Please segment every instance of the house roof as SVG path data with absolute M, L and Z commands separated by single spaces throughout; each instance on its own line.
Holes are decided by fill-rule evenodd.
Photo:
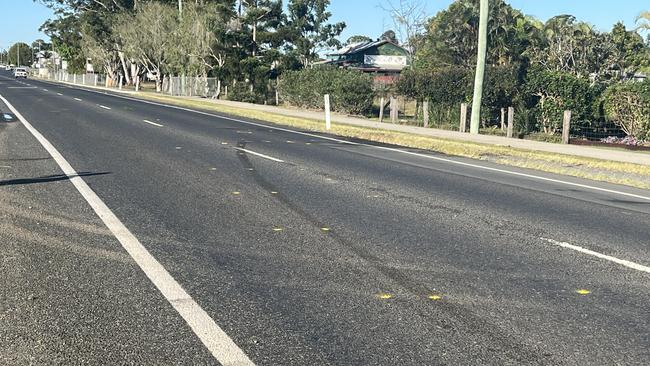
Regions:
M 328 55 L 329 56 L 337 56 L 354 54 L 365 50 L 374 47 L 378 47 L 385 44 L 389 43 L 401 48 L 404 48 L 390 41 L 385 39 L 380 39 L 382 40 L 354 43 L 346 46 Z

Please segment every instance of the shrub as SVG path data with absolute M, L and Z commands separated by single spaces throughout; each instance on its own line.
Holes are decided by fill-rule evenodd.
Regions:
M 371 76 L 357 71 L 326 67 L 318 67 L 294 71 L 289 71 L 285 73 L 279 83 L 278 89 L 282 100 L 291 105 L 306 108 L 324 108 L 324 94 L 330 94 L 332 110 L 345 113 L 356 114 L 361 114 L 370 110 L 373 102 L 373 81 Z
M 604 96 L 604 107 L 606 115 L 611 120 L 624 131 L 627 135 L 640 140 L 646 140 L 650 139 L 650 81 L 645 81 L 640 83 L 635 83 L 631 82 L 615 84 L 606 90 Z
M 252 92 L 248 84 L 244 82 L 238 82 L 235 86 L 231 88 L 227 98 L 230 100 L 249 103 L 264 104 L 264 96 L 257 93 L 253 90 Z
M 536 69 L 530 69 L 527 77 L 526 86 L 527 92 L 538 99 L 534 110 L 539 126 L 544 133 L 553 134 L 561 129 L 563 110 L 571 110 L 573 120 L 588 120 L 592 118 L 592 102 L 597 89 L 591 88 L 588 80 L 579 78 L 569 73 Z

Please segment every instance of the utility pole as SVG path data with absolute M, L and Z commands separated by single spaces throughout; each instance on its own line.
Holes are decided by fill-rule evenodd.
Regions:
M 489 8 L 489 0 L 480 0 L 480 18 L 478 44 L 477 66 L 476 69 L 474 89 L 473 100 L 471 114 L 470 134 L 479 134 L 480 116 L 485 69 L 487 46 L 487 28 Z
M 20 42 L 18 42 L 16 43 L 17 47 L 17 63 L 16 67 L 20 67 Z
M 179 16 L 182 16 L 182 0 L 178 0 L 178 4 Z

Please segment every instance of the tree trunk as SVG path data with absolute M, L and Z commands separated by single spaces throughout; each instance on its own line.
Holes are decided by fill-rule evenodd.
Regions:
M 214 99 L 219 99 L 221 92 L 222 82 L 220 78 L 217 78 L 217 86 L 216 95 L 215 93 Z
M 129 85 L 131 84 L 131 80 L 129 71 L 124 57 L 124 53 L 122 52 L 118 52 L 119 59 L 123 69 L 125 81 L 126 84 Z

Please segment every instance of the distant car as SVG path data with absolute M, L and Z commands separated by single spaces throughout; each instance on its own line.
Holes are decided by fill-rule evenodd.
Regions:
M 14 72 L 15 79 L 16 78 L 27 78 L 27 70 L 24 68 L 16 68 Z

